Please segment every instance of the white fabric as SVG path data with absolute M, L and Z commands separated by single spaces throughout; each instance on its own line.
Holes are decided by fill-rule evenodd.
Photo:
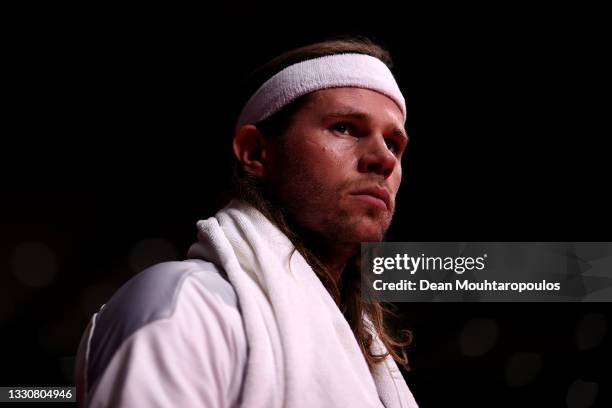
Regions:
M 254 124 L 269 117 L 299 97 L 318 90 L 339 87 L 356 87 L 370 89 L 383 94 L 394 100 L 402 112 L 405 124 L 406 118 L 406 108 L 404 98 L 390 70 L 382 61 L 369 55 L 348 53 L 349 54 L 338 54 L 316 58 L 300 62 L 283 69 L 268 80 L 257 90 L 244 106 L 236 125 L 236 129 L 246 124 Z
M 92 408 L 173 407 L 197 407 L 218 408 L 239 407 L 241 392 L 247 358 L 247 345 L 241 315 L 231 287 L 219 274 L 217 270 L 204 269 L 203 263 L 191 261 L 158 264 L 158 273 L 170 273 L 178 269 L 189 276 L 182 283 L 172 315 L 167 318 L 154 321 L 142 327 L 125 340 L 115 352 L 100 378 L 94 380 L 90 394 L 86 394 L 87 384 L 87 363 L 90 351 L 88 339 L 93 335 L 98 335 L 91 323 L 86 330 L 77 354 L 76 381 L 79 406 Z M 205 277 L 195 278 L 195 273 Z
M 190 248 L 189 257 L 204 259 L 214 263 L 224 270 L 238 297 L 249 350 L 240 406 L 249 408 L 364 407 L 409 408 L 417 406 L 394 361 L 389 357 L 371 373 L 348 323 L 314 272 L 284 234 L 253 207 L 238 201 L 234 201 L 214 216 L 198 223 L 199 241 Z M 382 343 L 375 346 L 381 349 Z

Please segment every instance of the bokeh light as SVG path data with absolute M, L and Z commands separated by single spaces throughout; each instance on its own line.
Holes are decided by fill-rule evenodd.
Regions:
M 459 340 L 461 352 L 465 355 L 471 357 L 482 356 L 491 350 L 497 342 L 499 331 L 498 325 L 496 321 L 492 319 L 480 318 L 476 318 L 468 321 L 463 328 Z
M 11 261 L 13 275 L 22 283 L 27 286 L 34 287 L 43 287 L 49 285 L 55 277 L 58 269 L 57 258 L 54 252 L 45 244 L 41 242 L 25 242 L 20 244 L 14 249 Z
M 579 320 L 576 325 L 575 340 L 577 345 L 580 350 L 587 350 L 595 348 L 601 344 L 607 332 L 607 322 L 606 317 L 599 313 L 588 313 Z
M 157 263 L 162 262 L 176 260 L 178 259 L 178 252 L 173 244 L 167 240 L 162 238 L 151 238 L 138 241 L 133 247 L 129 255 L 129 265 L 134 273 L 138 273 L 147 268 Z
M 579 380 L 575 380 L 570 386 L 568 390 L 566 400 L 568 408 L 588 408 L 593 406 L 597 398 L 599 387 L 597 383 Z
M 526 386 L 535 380 L 541 370 L 542 364 L 542 359 L 540 354 L 535 353 L 517 352 L 510 357 L 506 369 L 506 382 L 509 386 L 516 387 Z

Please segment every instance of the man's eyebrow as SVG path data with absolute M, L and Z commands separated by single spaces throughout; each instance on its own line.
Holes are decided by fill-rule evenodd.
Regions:
M 349 117 L 360 120 L 364 120 L 366 121 L 371 120 L 371 116 L 367 113 L 362 111 L 358 111 L 353 109 L 340 109 L 340 110 L 329 112 L 324 115 L 323 119 L 337 118 L 344 117 Z M 397 127 L 392 130 L 391 133 L 404 139 L 405 139 L 406 143 L 410 140 L 404 128 Z
M 329 118 L 340 117 L 352 117 L 357 119 L 368 120 L 370 119 L 370 115 L 364 112 L 351 109 L 344 109 L 326 113 L 324 116 L 325 119 Z
M 405 129 L 401 128 L 396 128 L 393 130 L 393 134 L 404 139 L 405 143 L 407 143 L 411 140 L 410 139 Z

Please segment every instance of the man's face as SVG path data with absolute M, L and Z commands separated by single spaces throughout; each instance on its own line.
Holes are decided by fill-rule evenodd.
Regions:
M 390 98 L 371 90 L 348 87 L 323 90 L 311 94 L 307 103 L 295 115 L 288 130 L 271 148 L 268 160 L 270 185 L 281 202 L 297 222 L 325 241 L 340 245 L 352 244 L 357 245 L 362 241 L 381 241 L 391 222 L 395 207 L 395 198 L 402 178 L 401 156 L 408 141 L 403 128 L 403 117 L 399 108 Z

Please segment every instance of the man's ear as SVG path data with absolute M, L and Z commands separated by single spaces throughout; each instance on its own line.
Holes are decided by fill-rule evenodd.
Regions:
M 246 171 L 257 177 L 265 177 L 266 173 L 266 161 L 268 154 L 268 141 L 265 136 L 261 133 L 257 127 L 251 124 L 247 124 L 239 128 L 234 135 L 233 144 L 233 151 L 235 156 Z

